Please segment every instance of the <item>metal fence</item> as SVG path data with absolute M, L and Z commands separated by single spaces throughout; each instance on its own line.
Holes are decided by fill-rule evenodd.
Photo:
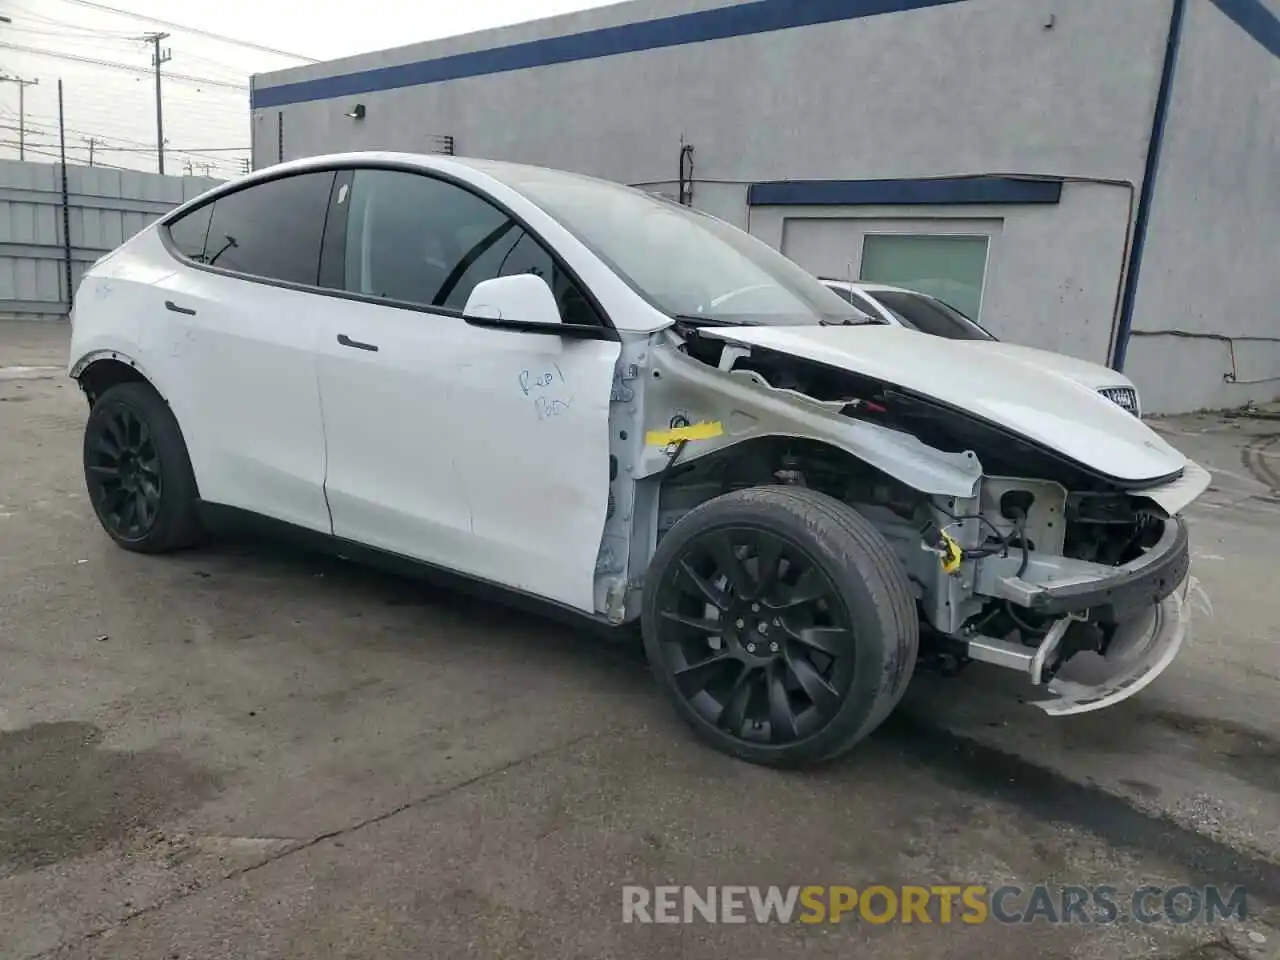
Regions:
M 86 268 L 172 208 L 222 181 L 205 177 L 169 176 L 126 170 L 66 165 L 66 202 L 64 207 L 63 168 L 57 164 L 0 160 L 0 316 L 58 319 L 67 316 L 71 297 Z

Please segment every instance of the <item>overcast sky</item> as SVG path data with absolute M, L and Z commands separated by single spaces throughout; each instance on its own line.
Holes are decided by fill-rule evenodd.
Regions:
M 0 25 L 0 73 L 40 81 L 25 88 L 27 160 L 57 162 L 57 80 L 63 79 L 69 162 L 87 162 L 92 138 L 94 163 L 156 171 L 156 127 L 150 44 L 137 39 L 145 33 L 162 30 L 172 35 L 161 44 L 173 57 L 162 69 L 173 77 L 163 83 L 167 173 L 191 172 L 230 176 L 249 155 L 248 76 L 317 59 L 325 60 L 605 5 L 599 0 L 429 0 L 406 4 L 405 0 L 217 0 L 0 0 L 0 13 L 13 22 Z M 0 83 L 0 158 L 17 158 L 19 90 L 15 83 Z M 179 29 L 174 23 L 308 58 L 285 56 L 224 42 Z

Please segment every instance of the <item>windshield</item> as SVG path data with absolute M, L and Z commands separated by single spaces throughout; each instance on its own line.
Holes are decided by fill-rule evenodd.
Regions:
M 864 323 L 870 319 L 786 257 L 742 231 L 712 217 L 642 191 L 579 175 L 502 163 L 469 161 L 473 166 L 516 189 L 561 223 L 645 300 L 668 316 L 724 324 L 802 325 Z
M 874 290 L 868 293 L 888 309 L 906 326 L 921 332 L 950 339 L 975 340 L 995 340 L 996 338 L 977 323 L 944 302 L 924 295 L 906 292 Z

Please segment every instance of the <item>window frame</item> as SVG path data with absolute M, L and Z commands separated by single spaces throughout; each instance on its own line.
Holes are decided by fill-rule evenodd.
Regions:
M 876 280 L 865 277 L 868 241 L 879 239 L 962 240 L 981 240 L 985 244 L 981 282 L 978 293 L 978 308 L 975 312 L 979 317 L 986 302 L 991 270 L 994 241 L 999 231 L 976 229 L 966 221 L 956 218 L 953 222 L 932 221 L 927 228 L 922 229 L 919 221 L 903 219 L 887 227 L 874 227 L 869 224 L 862 232 L 859 243 L 859 281 L 901 286 L 890 281 Z M 963 311 L 958 311 L 970 319 Z
M 341 184 L 346 183 L 350 189 L 355 170 L 387 170 L 434 179 L 463 190 L 488 203 L 512 221 L 540 246 L 573 283 L 601 321 L 599 325 L 559 323 L 544 332 L 553 333 L 563 328 L 562 335 L 570 338 L 621 341 L 621 337 L 608 313 L 590 288 L 583 283 L 579 275 L 527 221 L 498 199 L 469 183 L 444 171 L 427 169 L 405 162 L 354 160 L 322 164 L 308 168 L 276 172 L 242 184 L 232 184 L 191 205 L 178 208 L 157 221 L 157 232 L 166 251 L 176 260 L 189 267 L 216 275 L 317 295 L 463 320 L 471 325 L 497 329 L 529 330 L 531 326 L 522 322 L 469 317 L 460 310 L 408 302 L 319 285 L 334 268 L 330 247 L 332 238 L 345 237 L 348 206 L 334 218 L 335 199 Z M 316 285 L 265 277 L 198 262 L 186 257 L 177 247 L 168 230 L 171 224 L 222 198 L 285 178 L 318 173 L 334 173 L 330 195 L 323 224 Z
M 204 261 L 196 261 L 181 252 L 170 231 L 171 226 L 186 219 L 190 215 L 195 214 L 212 206 L 212 201 L 207 203 L 199 203 L 183 211 L 181 217 L 174 217 L 166 219 L 160 232 L 163 241 L 171 253 L 175 253 L 182 260 L 189 263 L 200 263 Z M 212 210 L 209 210 L 203 233 L 200 255 L 203 259 L 208 246 L 208 236 L 212 223 Z

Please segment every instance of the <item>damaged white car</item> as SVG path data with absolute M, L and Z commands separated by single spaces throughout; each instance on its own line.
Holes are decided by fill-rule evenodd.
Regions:
M 1190 550 L 1181 511 L 1207 488 L 1209 476 L 1136 418 L 1088 387 L 976 344 L 877 325 L 773 249 L 723 222 L 627 187 L 540 168 L 436 156 L 365 153 L 312 158 L 262 170 L 184 204 L 91 268 L 78 289 L 69 370 L 92 404 L 83 440 L 85 479 L 101 524 L 122 548 L 159 553 L 191 544 L 222 518 L 266 519 L 354 558 L 457 573 L 619 626 L 640 623 L 651 667 L 683 717 L 714 746 L 752 762 L 793 766 L 836 756 L 873 730 L 894 708 L 918 665 L 956 669 L 976 659 L 1018 671 L 1049 694 L 1038 706 L 1059 715 L 1100 708 L 1134 694 L 1168 666 L 1187 633 Z

